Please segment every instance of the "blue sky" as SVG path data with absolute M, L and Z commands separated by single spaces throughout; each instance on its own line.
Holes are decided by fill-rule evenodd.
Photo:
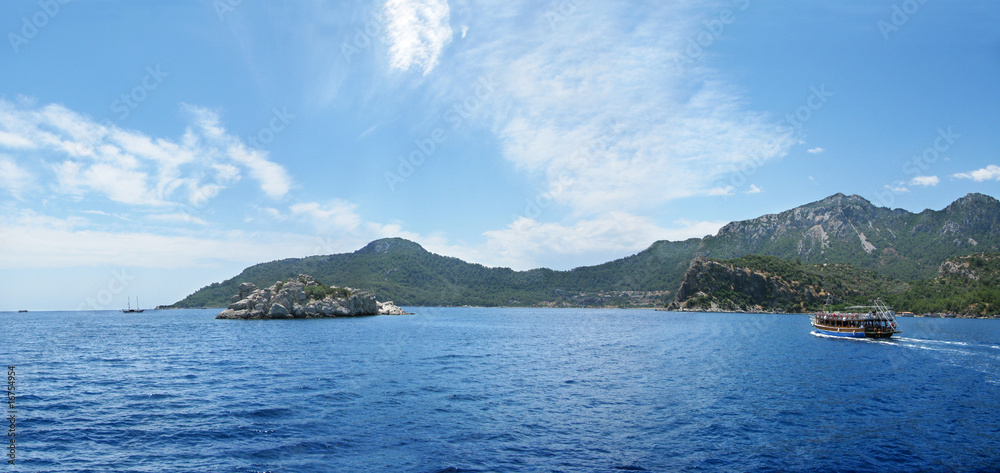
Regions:
M 938 209 L 971 191 L 995 195 L 1000 177 L 1000 8 L 995 1 L 872 1 L 786 2 L 746 0 L 654 2 L 389 0 L 324 2 L 7 0 L 0 7 L 0 153 L 0 309 L 116 309 L 138 295 L 143 306 L 172 303 L 203 286 L 232 276 L 248 265 L 276 259 L 353 251 L 376 238 L 399 236 L 417 241 L 431 251 L 491 266 L 573 268 L 634 254 L 655 241 L 705 236 L 728 222 L 778 212 L 840 192 L 863 195 L 877 205 L 911 210 Z

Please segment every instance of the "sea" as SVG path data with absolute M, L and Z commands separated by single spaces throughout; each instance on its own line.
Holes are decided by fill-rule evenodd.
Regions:
M 873 471 L 1000 471 L 1000 320 L 899 318 L 902 334 L 884 341 L 827 338 L 814 333 L 806 315 L 683 313 L 641 310 L 466 308 L 409 308 L 413 315 L 309 320 L 215 320 L 218 310 L 148 310 L 138 315 L 108 311 L 0 313 L 0 361 L 8 370 L 7 432 L 3 472 L 372 472 Z

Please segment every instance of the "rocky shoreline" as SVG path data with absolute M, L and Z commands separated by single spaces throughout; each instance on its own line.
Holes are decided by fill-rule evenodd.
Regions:
M 407 313 L 390 301 L 380 302 L 369 292 L 346 288 L 325 286 L 307 275 L 301 275 L 296 278 L 278 282 L 267 288 L 261 289 L 251 283 L 240 283 L 238 294 L 232 297 L 232 304 L 217 315 L 216 319 L 280 319 L 350 317 L 381 315 L 406 315 Z

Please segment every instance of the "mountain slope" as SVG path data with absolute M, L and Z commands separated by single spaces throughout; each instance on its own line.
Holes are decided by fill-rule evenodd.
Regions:
M 947 313 L 968 316 L 992 316 L 1000 314 L 1000 253 L 978 253 L 951 258 L 942 263 L 936 278 L 913 282 L 911 290 L 890 299 L 895 305 L 917 313 Z
M 676 310 L 746 311 L 753 312 L 767 311 L 798 312 L 817 310 L 829 303 L 835 308 L 847 305 L 866 305 L 876 298 L 882 298 L 898 311 L 957 314 L 961 316 L 990 316 L 1000 313 L 1000 253 L 979 253 L 951 258 L 940 265 L 938 277 L 906 283 L 885 276 L 873 271 L 857 269 L 849 265 L 821 264 L 810 265 L 769 256 L 749 256 L 728 260 L 695 259 L 691 264 L 669 309 Z
M 705 238 L 704 255 L 720 259 L 734 258 L 750 254 L 770 255 L 785 259 L 799 258 L 807 263 L 843 263 L 866 268 L 903 280 L 933 277 L 939 265 L 948 257 L 982 251 L 997 251 L 1000 247 L 1000 201 L 981 194 L 971 194 L 959 199 L 941 211 L 927 210 L 917 214 L 900 209 L 876 207 L 860 196 L 835 195 L 776 215 L 766 215 L 755 219 L 731 223 L 722 228 L 716 236 Z
M 571 271 L 556 271 L 545 269 L 514 271 L 508 268 L 492 268 L 430 253 L 416 243 L 398 238 L 376 240 L 354 253 L 288 259 L 259 264 L 248 268 L 234 278 L 205 287 L 177 303 L 172 307 L 224 306 L 242 282 L 251 282 L 261 287 L 301 274 L 309 274 L 327 285 L 346 286 L 372 291 L 381 300 L 392 300 L 401 305 L 529 305 L 563 300 L 569 305 L 593 305 L 572 302 L 588 289 L 598 294 L 582 294 L 590 303 L 610 302 L 611 296 L 600 293 L 601 288 L 630 287 L 635 284 L 617 275 L 622 269 L 616 266 L 583 268 Z M 662 298 L 652 304 L 662 305 L 669 301 Z
M 230 280 L 208 286 L 176 303 L 173 307 L 225 306 L 241 282 L 251 282 L 261 287 L 301 274 L 311 274 L 324 284 L 362 288 L 402 305 L 575 305 L 600 306 L 665 305 L 680 285 L 691 261 L 697 256 L 728 259 L 757 254 L 814 264 L 846 264 L 905 281 L 934 277 L 939 267 L 947 258 L 977 252 L 1000 252 L 1000 201 L 981 194 L 969 194 L 940 211 L 928 210 L 918 213 L 875 206 L 859 196 L 836 195 L 777 214 L 731 223 L 712 236 L 675 242 L 659 240 L 640 253 L 603 264 L 564 271 L 541 269 L 526 271 L 487 267 L 431 253 L 416 243 L 397 238 L 378 240 L 353 253 L 289 259 L 254 265 Z
M 669 307 L 673 310 L 754 311 L 802 312 L 817 309 L 828 303 L 836 305 L 866 304 L 879 297 L 883 298 L 908 291 L 910 285 L 872 271 L 860 270 L 845 264 L 806 264 L 796 261 L 787 261 L 774 257 L 756 255 L 721 261 L 699 258 L 692 261 L 674 300 Z

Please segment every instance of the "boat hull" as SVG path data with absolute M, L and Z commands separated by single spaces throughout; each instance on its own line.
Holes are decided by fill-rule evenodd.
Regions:
M 851 313 L 839 312 L 822 312 L 814 314 L 810 317 L 811 325 L 822 334 L 839 337 L 850 338 L 888 338 L 899 332 L 894 312 L 879 299 L 875 299 L 873 306 L 855 306 L 849 308 L 858 309 L 874 309 L 867 312 L 855 312 Z
M 897 331 L 889 331 L 867 330 L 863 327 L 832 327 L 815 324 L 811 325 L 820 333 L 826 335 L 849 338 L 889 338 L 895 333 L 900 333 Z
M 820 333 L 826 335 L 849 338 L 864 338 L 867 336 L 863 330 L 847 330 L 849 329 L 842 330 L 826 328 L 819 327 L 814 325 L 814 328 Z

